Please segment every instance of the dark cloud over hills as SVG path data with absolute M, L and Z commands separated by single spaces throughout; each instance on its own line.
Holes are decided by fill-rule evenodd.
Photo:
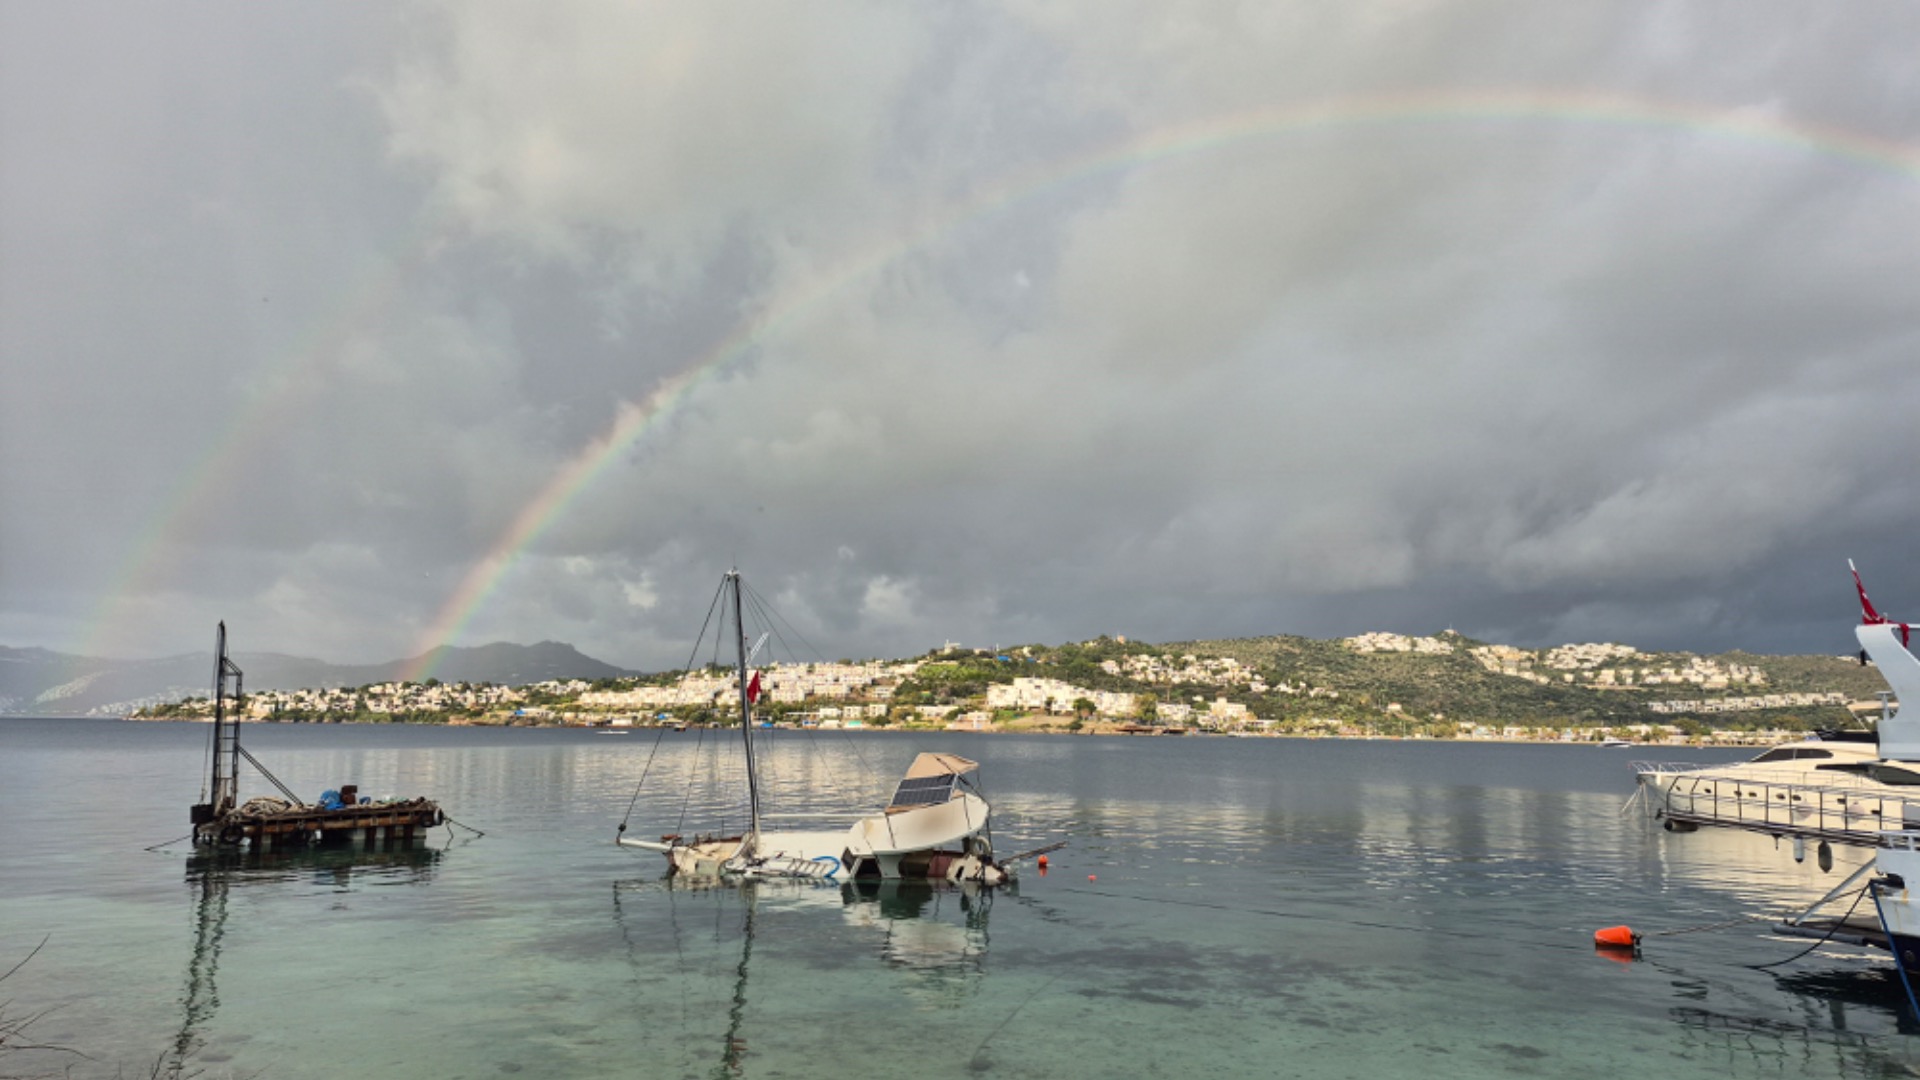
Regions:
M 667 7 L 413 5 L 368 7 L 8 5 L 0 20 L 0 642 L 92 656 L 178 656 L 226 616 L 264 649 L 371 661 L 448 644 L 553 638 L 634 669 L 679 663 L 721 571 L 734 564 L 825 655 L 906 655 L 935 644 L 1440 630 L 1523 644 L 1616 639 L 1649 648 L 1846 652 L 1853 556 L 1885 609 L 1920 614 L 1915 479 L 1920 209 L 1920 8 L 1887 1 L 1808 9 L 1636 3 L 1584 10 L 1488 3 L 1236 4 Z

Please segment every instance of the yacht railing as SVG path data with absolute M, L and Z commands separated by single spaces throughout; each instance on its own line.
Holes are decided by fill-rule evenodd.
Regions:
M 1920 832 L 1920 786 L 1909 795 L 1887 790 L 1889 786 L 1862 777 L 1838 775 L 1815 782 L 1788 780 L 1761 780 L 1723 773 L 1679 772 L 1654 777 L 1644 770 L 1640 780 L 1653 786 L 1662 818 L 1683 826 L 1731 827 L 1778 836 L 1797 836 L 1872 847 L 1896 846 L 1890 841 L 1899 836 L 1901 846 L 1912 846 L 1914 833 Z
M 1777 775 L 1776 783 L 1811 789 L 1887 793 L 1892 785 L 1858 773 L 1807 767 Z M 1744 778 L 1727 770 L 1749 763 L 1723 763 L 1716 765 L 1693 763 L 1636 761 L 1631 766 L 1639 782 L 1665 787 L 1670 779 L 1712 778 L 1723 779 L 1730 783 Z M 1914 786 L 1913 798 L 1920 802 L 1920 786 Z

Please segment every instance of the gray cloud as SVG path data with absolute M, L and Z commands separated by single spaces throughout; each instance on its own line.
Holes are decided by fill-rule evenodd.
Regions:
M 135 655 L 196 648 L 219 616 L 257 648 L 362 662 L 412 650 L 458 614 L 457 642 L 559 639 L 626 666 L 677 664 L 720 569 L 737 562 L 815 647 L 832 656 L 1126 633 L 1137 637 L 1455 629 L 1521 643 L 1609 637 L 1650 646 L 1847 649 L 1845 557 L 1861 558 L 1885 607 L 1920 594 L 1911 470 L 1920 159 L 1906 4 L 1801 12 L 1651 3 L 1578 13 L 1491 0 L 1473 4 L 997 6 L 628 9 L 420 4 L 397 17 L 346 10 L 4 8 L 0 37 L 0 453 L 0 641 Z M 497 579 L 474 571 L 622 418 L 718 357 L 536 528 Z

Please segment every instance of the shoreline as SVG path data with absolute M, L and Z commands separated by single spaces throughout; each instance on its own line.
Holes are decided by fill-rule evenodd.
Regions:
M 1073 736 L 1145 738 L 1238 738 L 1316 741 L 1391 742 L 1488 745 L 1585 746 L 1600 749 L 1636 751 L 1674 751 L 1766 748 L 1809 735 L 1804 732 L 1770 731 L 1745 740 L 1703 740 L 1683 742 L 1631 742 L 1624 745 L 1606 745 L 1601 738 L 1578 739 L 1501 736 L 1470 736 L 1443 738 L 1421 735 L 1320 733 L 1257 731 L 1231 732 L 1191 728 L 1139 728 L 1135 725 L 1095 722 L 1075 732 L 1063 724 L 988 728 L 950 728 L 942 726 L 898 725 L 823 728 L 815 726 L 781 725 L 769 730 L 893 734 L 946 734 Z M 294 726 L 376 726 L 543 729 L 567 729 L 601 733 L 660 733 L 670 725 L 623 725 L 580 723 L 458 719 L 444 721 L 276 720 L 248 717 L 240 722 L 249 725 Z M 63 721 L 68 720 L 109 720 L 136 723 L 211 724 L 211 717 L 143 716 L 59 716 L 3 714 L 0 719 Z M 734 725 L 709 725 L 703 730 L 732 730 Z M 699 725 L 691 725 L 679 733 L 701 729 Z

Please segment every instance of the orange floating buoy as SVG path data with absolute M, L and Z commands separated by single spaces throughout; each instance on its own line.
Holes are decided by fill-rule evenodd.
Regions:
M 1049 861 L 1047 855 L 1043 854 L 1037 857 L 1037 866 L 1043 869 L 1049 865 Z
M 1636 934 L 1626 925 L 1597 929 L 1594 935 L 1595 945 L 1614 948 L 1633 948 L 1640 942 L 1640 936 Z
M 1091 882 L 1097 880 L 1097 875 L 1089 874 L 1087 880 Z

